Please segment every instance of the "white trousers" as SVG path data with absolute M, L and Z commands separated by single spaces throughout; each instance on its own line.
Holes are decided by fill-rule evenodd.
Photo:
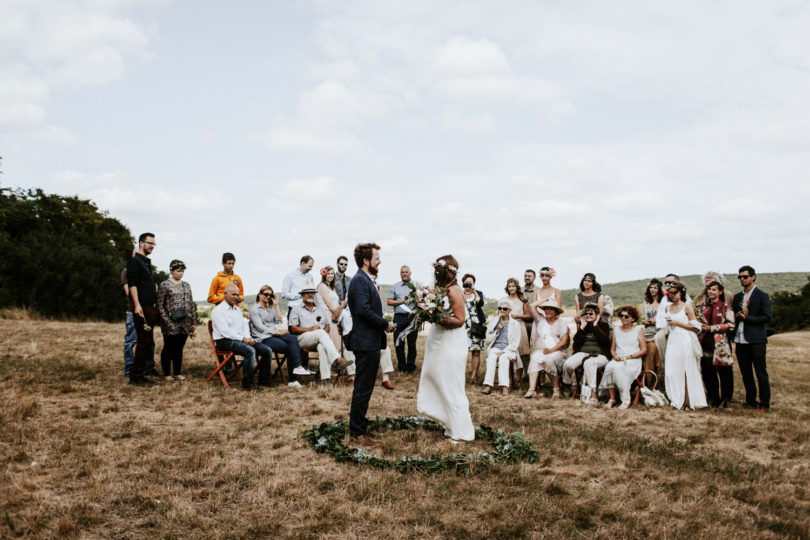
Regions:
M 574 354 L 566 360 L 563 366 L 563 383 L 568 385 L 572 384 L 574 371 L 581 366 L 583 367 L 583 379 L 582 383 L 595 388 L 597 379 L 597 370 L 607 364 L 608 360 L 606 357 L 600 354 L 594 357 L 590 357 L 590 353 L 582 352 Z
M 549 354 L 545 354 L 540 350 L 535 350 L 531 355 L 528 370 L 529 374 L 541 371 L 545 371 L 549 376 L 557 376 L 563 367 L 566 356 L 564 351 L 556 351 Z
M 620 398 L 622 404 L 629 404 L 631 399 L 630 392 L 630 388 L 635 380 L 641 372 L 642 362 L 641 358 L 630 359 L 625 362 L 611 360 L 605 368 L 602 380 L 598 390 L 599 395 L 603 396 L 610 393 L 608 389 L 612 387 L 618 389 Z
M 394 371 L 390 349 L 391 348 L 381 349 L 380 366 L 383 374 L 387 374 Z M 348 376 L 353 377 L 356 373 L 356 364 L 353 363 L 345 368 Z M 342 356 L 347 360 L 354 360 L 355 356 L 353 352 L 345 349 Z
M 518 355 L 514 352 L 504 352 L 499 356 L 497 355 L 502 349 L 491 348 L 486 359 L 486 370 L 483 384 L 489 386 L 494 386 L 495 373 L 497 367 L 499 385 L 505 387 L 509 387 L 509 375 L 511 360 L 515 360 Z
M 297 335 L 299 346 L 311 350 L 316 347 L 318 353 L 320 373 L 321 380 L 328 380 L 331 376 L 331 364 L 340 357 L 340 355 L 328 333 L 321 329 Z

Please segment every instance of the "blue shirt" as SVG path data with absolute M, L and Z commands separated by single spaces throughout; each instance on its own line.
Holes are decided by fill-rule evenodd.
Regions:
M 403 300 L 411 293 L 411 289 L 402 281 L 401 281 L 391 286 L 389 291 L 388 298 L 394 300 Z M 412 312 L 402 306 L 415 307 L 410 303 L 396 305 L 394 308 L 394 313 L 399 314 L 412 315 Z

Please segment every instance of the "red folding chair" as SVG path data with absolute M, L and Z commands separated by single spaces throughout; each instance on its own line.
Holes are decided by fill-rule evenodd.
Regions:
M 216 369 L 207 377 L 206 382 L 210 381 L 218 374 L 224 386 L 229 389 L 228 380 L 236 375 L 241 383 L 242 378 L 241 374 L 242 360 L 238 360 L 235 354 L 231 351 L 223 351 L 217 350 L 215 342 L 213 338 L 213 329 L 212 322 L 210 319 L 207 324 L 208 328 L 210 342 L 216 365 Z M 233 361 L 234 367 L 232 372 L 226 376 L 223 370 L 224 366 Z

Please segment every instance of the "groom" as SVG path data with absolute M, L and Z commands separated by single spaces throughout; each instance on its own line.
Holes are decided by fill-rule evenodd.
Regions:
M 377 275 L 380 262 L 379 252 L 380 246 L 373 243 L 365 243 L 356 245 L 354 252 L 355 260 L 359 270 L 350 283 L 347 296 L 349 309 L 353 320 L 353 327 L 348 337 L 350 349 L 355 353 L 356 373 L 350 411 L 350 437 L 360 444 L 368 446 L 379 444 L 379 441 L 367 436 L 366 431 L 369 422 L 366 415 L 375 383 L 380 360 L 380 351 L 388 347 L 385 332 L 393 332 L 397 326 L 382 317 L 382 302 L 374 280 Z

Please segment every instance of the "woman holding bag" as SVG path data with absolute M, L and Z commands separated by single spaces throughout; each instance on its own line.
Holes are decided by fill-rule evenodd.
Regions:
M 734 326 L 735 319 L 731 305 L 725 301 L 724 286 L 716 280 L 709 283 L 706 289 L 706 298 L 702 308 L 702 317 L 704 322 L 701 326 L 701 333 L 699 337 L 703 353 L 701 360 L 701 370 L 709 404 L 714 408 L 721 407 L 726 408 L 733 395 L 733 359 L 727 334 Z
M 190 285 L 182 280 L 186 266 L 181 260 L 172 260 L 170 264 L 170 278 L 160 284 L 158 291 L 157 304 L 163 336 L 164 346 L 161 352 L 161 363 L 164 376 L 166 380 L 186 380 L 181 373 L 184 346 L 188 337 L 194 337 L 196 328 L 196 306 L 193 300 Z M 172 368 L 174 373 L 172 378 Z

